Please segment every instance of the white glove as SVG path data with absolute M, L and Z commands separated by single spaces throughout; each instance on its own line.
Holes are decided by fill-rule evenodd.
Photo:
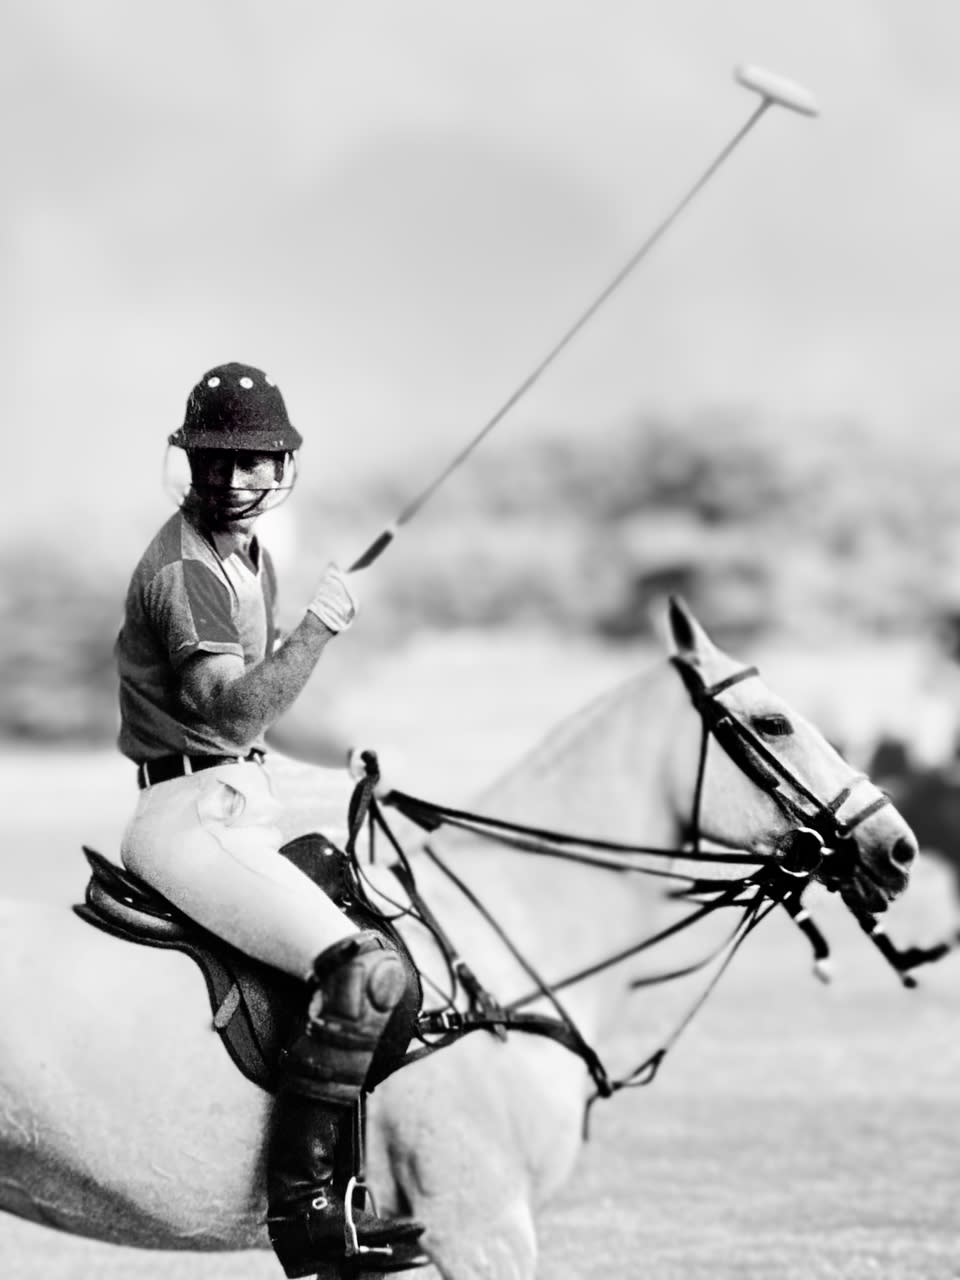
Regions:
M 318 584 L 313 597 L 307 607 L 331 632 L 338 633 L 348 629 L 355 617 L 358 610 L 358 603 L 355 593 L 356 588 L 348 584 L 348 575 L 332 562 L 325 570 Z

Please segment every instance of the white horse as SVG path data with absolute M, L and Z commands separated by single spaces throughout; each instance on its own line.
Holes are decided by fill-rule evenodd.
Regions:
M 269 1248 L 265 1228 L 264 1137 L 273 1099 L 240 1075 L 214 1034 L 204 985 L 191 959 L 175 953 L 130 944 L 99 932 L 58 907 L 7 901 L 0 916 L 0 1209 L 67 1232 L 144 1248 L 208 1251 Z M 676 654 L 697 686 L 724 686 L 711 698 L 788 770 L 787 803 L 756 785 L 757 750 L 748 776 L 715 741 L 699 769 L 704 722 L 675 666 L 665 663 L 623 685 L 566 721 L 478 801 L 484 813 L 595 837 L 675 848 L 696 807 L 703 835 L 720 844 L 776 853 L 815 796 L 855 823 L 856 857 L 843 892 L 851 904 L 877 912 L 904 889 L 916 846 L 908 826 L 868 780 L 853 772 L 812 726 L 712 642 L 682 605 L 671 605 L 670 622 Z M 536 1273 L 536 1210 L 570 1175 L 580 1147 L 584 1100 L 593 1087 L 581 1059 L 549 1040 L 513 1031 L 505 1041 L 481 1030 L 388 1078 L 369 1099 L 368 1179 L 381 1209 L 410 1210 L 428 1225 L 424 1241 L 433 1266 L 415 1274 L 460 1280 L 525 1278 Z M 656 882 L 519 852 L 446 827 L 430 843 L 480 898 L 548 982 L 593 965 L 651 932 L 664 907 Z M 422 894 L 483 984 L 504 1002 L 529 990 L 530 978 L 484 920 L 422 851 L 411 856 Z M 563 1001 L 588 1043 L 600 1047 L 626 996 L 629 969 L 621 964 L 564 989 Z M 441 982 L 444 968 L 426 937 L 411 926 L 408 939 L 422 969 Z

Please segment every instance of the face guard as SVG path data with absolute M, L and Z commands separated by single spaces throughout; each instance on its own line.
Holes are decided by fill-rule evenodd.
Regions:
M 181 492 L 181 502 L 190 510 L 198 515 L 206 526 L 215 531 L 224 531 L 237 523 L 255 518 L 282 505 L 295 485 L 297 473 L 296 457 L 292 454 L 252 453 L 221 450 L 191 450 L 188 456 L 190 467 L 190 481 L 186 490 Z

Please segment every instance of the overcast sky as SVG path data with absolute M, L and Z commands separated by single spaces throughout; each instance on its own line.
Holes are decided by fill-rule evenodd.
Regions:
M 748 115 L 754 102 L 731 78 L 736 62 L 760 63 L 807 85 L 821 100 L 821 120 L 773 112 L 501 431 L 518 437 L 547 425 L 596 432 L 637 411 L 745 405 L 781 424 L 855 417 L 911 439 L 919 428 L 931 440 L 960 423 L 960 382 L 954 350 L 960 312 L 960 75 L 960 7 L 948 0 L 632 0 L 492 0 L 471 4 L 439 0 L 162 0 L 6 0 L 0 33 L 3 106 L 3 438 L 21 472 L 3 507 L 27 524 L 65 503 L 108 530 L 122 512 L 164 513 L 158 473 L 166 434 L 180 423 L 188 389 L 207 366 L 235 358 L 265 367 L 277 381 L 307 442 L 302 464 L 352 482 L 403 452 L 435 447 L 441 462 L 486 420 L 654 227 Z

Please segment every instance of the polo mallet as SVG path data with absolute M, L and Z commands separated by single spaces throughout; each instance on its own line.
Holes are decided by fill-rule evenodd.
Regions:
M 410 522 L 436 491 L 539 380 L 562 352 L 647 255 L 770 107 L 775 105 L 808 116 L 817 116 L 818 107 L 811 93 L 797 84 L 757 67 L 743 66 L 735 69 L 734 78 L 739 84 L 760 95 L 760 102 L 745 123 L 721 151 L 677 205 L 648 237 L 616 275 L 481 429 L 428 485 L 404 507 L 393 523 L 385 528 L 350 567 L 350 572 L 361 570 L 375 562 L 401 529 Z

